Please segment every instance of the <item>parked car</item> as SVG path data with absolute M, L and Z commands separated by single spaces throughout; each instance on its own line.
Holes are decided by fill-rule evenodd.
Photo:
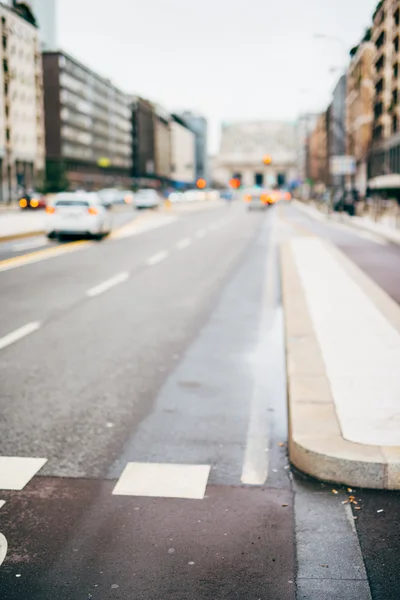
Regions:
M 22 210 L 28 210 L 32 209 L 34 210 L 46 208 L 46 200 L 43 194 L 36 192 L 32 190 L 29 190 L 19 198 L 19 205 Z
M 57 194 L 50 205 L 46 209 L 47 214 L 46 229 L 48 238 L 53 238 L 65 235 L 70 235 L 91 236 L 99 239 L 111 232 L 111 217 L 109 212 L 102 202 L 98 194 L 94 193 L 66 193 Z
M 134 204 L 137 209 L 142 209 L 149 208 L 154 209 L 158 208 L 161 204 L 161 198 L 157 191 L 153 189 L 149 189 L 141 189 L 136 192 L 134 199 Z
M 276 192 L 267 190 L 256 187 L 247 191 L 244 196 L 244 199 L 248 206 L 248 210 L 259 209 L 264 210 L 277 201 L 278 197 Z

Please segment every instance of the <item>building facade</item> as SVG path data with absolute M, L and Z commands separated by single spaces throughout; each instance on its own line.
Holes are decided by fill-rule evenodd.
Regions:
M 101 77 L 65 53 L 59 52 L 43 52 L 43 59 L 45 119 L 46 127 L 46 171 L 49 190 L 83 187 L 90 189 L 95 189 L 112 185 L 130 185 L 132 172 L 132 121 L 131 98 L 112 85 L 110 81 Z
M 332 173 L 330 167 L 331 159 L 336 156 L 346 156 L 346 107 L 347 85 L 347 75 L 342 75 L 339 80 L 333 91 L 332 100 L 327 117 L 327 123 L 328 131 L 327 135 L 328 151 L 329 176 L 327 183 L 334 188 L 344 188 L 345 184 L 345 179 L 344 175 L 336 175 Z
M 13 9 L 0 4 L 0 18 L 2 42 L 0 46 L 1 57 L 0 86 L 0 203 L 10 203 L 23 189 L 34 187 L 42 181 L 44 166 L 45 145 L 43 103 L 43 89 L 42 66 L 38 29 L 19 15 Z
M 196 154 L 195 173 L 196 179 L 208 179 L 208 156 L 207 152 L 208 140 L 208 126 L 206 118 L 203 116 L 190 111 L 185 111 L 179 115 L 195 135 L 195 150 Z
M 319 115 L 312 113 L 306 113 L 299 116 L 297 123 L 296 130 L 297 165 L 297 175 L 300 181 L 303 182 L 307 179 L 308 169 L 308 140 L 311 133 L 314 129 Z
M 399 143 L 399 101 L 398 86 L 400 66 L 400 45 L 399 34 L 400 16 L 398 0 L 385 0 L 379 3 L 373 17 L 372 38 L 375 47 L 374 70 L 374 78 L 375 90 L 373 124 L 371 151 L 369 167 L 369 175 L 373 177 L 390 174 L 392 172 L 400 172 L 399 165 L 400 156 L 398 151 Z
M 162 184 L 168 184 L 171 177 L 171 164 L 172 160 L 171 155 L 171 138 L 170 117 L 169 113 L 156 104 L 154 111 L 154 122 L 155 166 L 156 175 L 160 179 Z
M 155 177 L 155 129 L 154 108 L 151 102 L 139 97 L 134 97 L 132 104 L 132 177 L 138 178 Z
M 175 187 L 180 188 L 189 187 L 194 185 L 196 176 L 195 167 L 195 136 L 193 132 L 179 116 L 172 114 L 170 126 L 171 134 L 171 182 Z
M 309 137 L 308 146 L 308 177 L 314 186 L 318 185 L 324 188 L 329 185 L 330 181 L 329 162 L 329 114 L 330 110 L 329 107 L 327 111 L 319 115 L 315 126 Z
M 372 136 L 374 108 L 374 68 L 375 46 L 371 41 L 363 41 L 354 51 L 348 70 L 346 104 L 346 154 L 355 158 L 356 170 L 351 186 L 357 190 L 361 198 L 365 198 L 368 184 L 368 157 Z
M 221 135 L 221 144 L 219 153 L 213 161 L 213 179 L 218 185 L 227 186 L 233 177 L 239 178 L 244 186 L 258 185 L 271 187 L 280 184 L 289 184 L 297 178 L 296 127 L 296 123 L 273 121 L 252 121 L 250 122 L 239 122 L 223 124 Z M 270 156 L 272 160 L 271 164 L 265 165 L 263 160 L 266 155 Z

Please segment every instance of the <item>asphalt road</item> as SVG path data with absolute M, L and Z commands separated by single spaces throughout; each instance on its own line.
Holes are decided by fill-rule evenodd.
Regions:
M 374 508 L 389 499 L 389 495 L 358 491 L 370 509 L 360 512 L 356 534 L 353 518 L 342 503 L 345 492 L 333 496 L 330 487 L 290 473 L 286 452 L 287 430 L 282 307 L 279 293 L 278 243 L 296 233 L 296 227 L 319 227 L 319 235 L 337 235 L 338 229 L 312 221 L 291 208 L 276 207 L 265 213 L 248 213 L 240 205 L 157 214 L 144 214 L 102 243 L 79 243 L 57 249 L 34 249 L 0 263 L 0 476 L 14 478 L 25 469 L 31 472 L 20 491 L 0 491 L 0 532 L 9 544 L 0 572 L 1 600 L 172 599 L 311 600 L 329 598 L 398 599 L 400 587 L 389 578 L 399 571 L 399 543 L 385 518 L 378 521 Z M 388 248 L 342 230 L 334 243 L 345 243 L 359 255 Z M 1 458 L 13 456 L 47 460 L 40 463 L 2 463 Z M 373 551 L 379 544 L 386 556 L 384 569 Z M 398 494 L 391 494 L 389 502 L 398 515 Z M 132 462 L 136 470 L 134 479 L 126 478 Z

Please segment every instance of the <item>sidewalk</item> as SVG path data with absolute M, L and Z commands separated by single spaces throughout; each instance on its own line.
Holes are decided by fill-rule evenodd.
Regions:
M 344 223 L 359 229 L 362 229 L 380 236 L 389 241 L 400 245 L 400 230 L 375 221 L 370 218 L 366 217 L 355 216 L 351 217 L 346 213 L 341 213 L 333 212 L 329 215 L 321 210 L 321 208 L 313 202 L 306 203 L 294 199 L 293 204 L 296 208 L 304 211 L 312 217 L 327 221 L 329 220 L 340 223 Z
M 360 487 L 383 489 L 400 489 L 400 308 L 393 300 L 339 250 L 317 237 L 298 237 L 282 246 L 281 259 L 285 316 L 290 429 L 289 449 L 291 462 L 300 470 L 322 480 Z

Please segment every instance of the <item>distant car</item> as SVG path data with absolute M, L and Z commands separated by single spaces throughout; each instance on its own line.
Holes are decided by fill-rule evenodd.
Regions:
M 244 195 L 244 199 L 248 206 L 248 210 L 253 210 L 255 209 L 264 210 L 277 201 L 277 195 L 275 192 L 260 188 L 255 188 L 247 191 Z
M 98 194 L 94 193 L 64 193 L 56 194 L 51 204 L 46 209 L 47 216 L 46 227 L 46 233 L 49 238 L 53 238 L 65 235 L 91 236 L 99 239 L 111 232 L 111 217 L 109 212 L 102 202 Z
M 19 205 L 22 210 L 27 210 L 32 209 L 34 210 L 46 208 L 46 200 L 43 194 L 33 191 L 29 191 L 20 197 L 19 201 Z
M 97 192 L 100 197 L 102 202 L 105 206 L 109 206 L 123 204 L 129 205 L 133 204 L 134 193 L 130 190 L 122 190 L 115 188 L 105 188 Z
M 141 189 L 136 192 L 134 199 L 134 204 L 137 209 L 144 209 L 149 208 L 154 209 L 158 208 L 161 204 L 161 198 L 157 191 L 151 188 L 149 189 Z

